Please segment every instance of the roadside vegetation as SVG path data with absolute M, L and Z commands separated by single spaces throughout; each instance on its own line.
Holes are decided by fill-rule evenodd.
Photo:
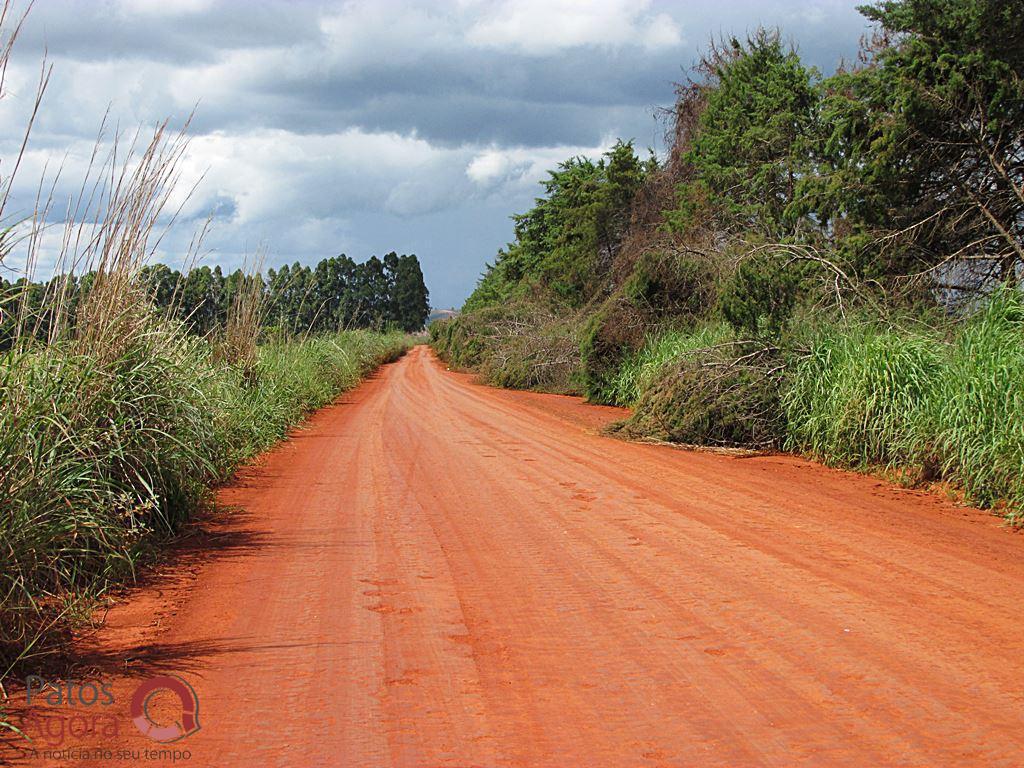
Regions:
M 5 227 L 0 242 L 0 268 L 23 277 L 2 282 L 0 297 L 0 682 L 15 664 L 33 663 L 60 646 L 70 629 L 86 618 L 103 591 L 132 582 L 140 565 L 188 519 L 209 502 L 212 487 L 228 479 L 241 463 L 280 440 L 311 411 L 330 402 L 377 366 L 401 356 L 409 343 L 404 330 L 421 328 L 427 314 L 426 294 L 417 259 L 393 254 L 363 266 L 341 257 L 322 262 L 315 272 L 296 265 L 302 279 L 280 281 L 282 270 L 266 280 L 255 270 L 242 271 L 199 289 L 196 284 L 220 270 L 192 269 L 181 276 L 151 262 L 164 232 L 177 219 L 169 204 L 188 141 L 162 125 L 148 139 L 111 136 L 97 143 L 95 163 L 67 214 L 53 215 L 51 200 L 40 199 L 31 213 L 12 212 L 10 175 L 5 176 L 0 211 Z M 30 279 L 45 253 L 51 259 L 56 250 L 54 278 L 41 282 Z M 36 106 L 42 103 L 49 70 L 44 67 Z M 17 30 L 7 30 L 2 55 L 8 54 Z M 20 158 L 5 158 L 4 168 L 17 169 Z M 9 5 L 2 18 L 12 21 Z
M 875 25 L 857 60 L 826 77 L 806 65 L 776 30 L 714 43 L 688 81 L 678 85 L 676 105 L 667 118 L 669 149 L 665 158 L 642 157 L 624 140 L 598 159 L 571 158 L 551 172 L 533 209 L 515 217 L 515 239 L 488 267 L 460 316 L 431 325 L 434 346 L 451 364 L 477 370 L 492 384 L 583 394 L 593 401 L 633 407 L 622 433 L 687 443 L 793 450 L 839 465 L 890 472 L 909 483 L 940 481 L 961 490 L 972 503 L 996 507 L 1015 520 L 1024 512 L 1024 307 L 1020 285 L 1024 262 L 1024 19 L 1009 0 L 892 0 L 860 9 Z

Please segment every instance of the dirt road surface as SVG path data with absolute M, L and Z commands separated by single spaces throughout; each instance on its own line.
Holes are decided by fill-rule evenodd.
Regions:
M 178 766 L 1019 766 L 1024 764 L 1024 540 L 991 516 L 873 479 L 782 456 L 739 458 L 622 442 L 597 433 L 622 413 L 569 398 L 492 390 L 448 371 L 421 346 L 312 419 L 307 428 L 257 462 L 219 495 L 227 511 L 183 543 L 169 565 L 112 610 L 103 629 L 79 642 L 85 666 L 111 685 L 124 726 L 117 737 L 85 736 L 63 745 L 137 749 L 160 747 L 137 732 L 123 713 L 138 681 L 169 671 L 192 683 L 200 702 L 200 731 L 171 746 L 192 756 Z

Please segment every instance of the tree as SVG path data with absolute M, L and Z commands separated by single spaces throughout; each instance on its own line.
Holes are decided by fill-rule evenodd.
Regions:
M 702 65 L 706 98 L 693 140 L 684 160 L 694 168 L 698 179 L 680 188 L 681 206 L 686 211 L 697 199 L 705 199 L 719 211 L 718 226 L 727 231 L 756 232 L 775 240 L 791 232 L 796 224 L 791 208 L 799 179 L 809 171 L 805 137 L 812 132 L 816 111 L 815 70 L 804 67 L 795 51 L 784 47 L 777 32 L 760 30 L 744 44 L 733 37 L 726 47 L 714 47 Z
M 220 304 L 223 291 L 223 280 L 219 271 L 215 272 L 205 265 L 191 269 L 181 285 L 181 314 L 197 334 L 204 335 L 218 325 Z
M 633 199 L 654 166 L 637 159 L 632 143 L 620 141 L 597 162 L 583 157 L 570 158 L 549 173 L 549 178 L 543 182 L 544 194 L 527 213 L 513 216 L 515 240 L 500 251 L 494 264 L 488 266 L 477 288 L 464 306 L 467 310 L 505 302 L 515 292 L 539 289 L 572 306 L 580 306 L 605 276 L 628 226 Z
M 357 309 L 357 325 L 380 330 L 386 325 L 388 306 L 388 284 L 382 261 L 377 256 L 372 256 L 356 268 L 354 290 Z
M 398 313 L 396 318 L 398 327 L 407 332 L 414 332 L 423 329 L 430 311 L 429 296 L 418 259 L 415 255 L 404 255 L 397 258 L 393 298 L 393 304 L 397 309 Z
M 387 287 L 388 302 L 387 303 L 386 322 L 397 327 L 401 327 L 402 313 L 402 307 L 398 297 L 398 274 L 400 266 L 400 257 L 393 251 L 386 254 L 383 258 L 383 264 Z
M 156 264 L 142 268 L 140 279 L 149 287 L 155 305 L 160 309 L 165 311 L 171 308 L 172 303 L 175 299 L 181 279 L 181 274 L 176 270 L 172 270 L 164 264 Z
M 916 263 L 922 269 L 954 261 L 970 261 L 983 267 L 992 278 L 1013 281 L 1024 258 L 1024 14 L 1015 0 L 892 0 L 860 8 L 879 28 L 864 53 L 864 66 L 835 76 L 828 84 L 824 116 L 832 127 L 825 150 L 833 171 L 822 197 L 824 215 L 847 219 L 851 234 L 888 271 L 906 271 Z

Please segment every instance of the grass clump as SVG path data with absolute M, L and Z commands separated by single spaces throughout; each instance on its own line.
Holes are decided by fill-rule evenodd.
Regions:
M 709 349 L 727 341 L 732 336 L 725 324 L 708 324 L 688 331 L 670 330 L 649 336 L 646 342 L 639 352 L 623 361 L 613 385 L 612 394 L 613 402 L 618 405 L 629 406 L 635 405 L 644 393 L 650 389 L 668 364 L 697 351 Z
M 936 469 L 939 476 L 964 489 L 969 500 L 983 506 L 991 506 L 1005 500 L 1007 516 L 1018 523 L 1024 513 L 1024 336 L 1024 299 L 1019 290 L 1005 289 L 997 292 L 989 303 L 960 329 L 951 345 L 945 348 L 945 364 L 926 401 L 916 414 L 912 434 L 914 453 L 923 464 Z
M 983 506 L 1005 505 L 1008 518 L 1019 521 L 1024 507 L 1024 314 L 1024 299 L 1018 289 L 998 289 L 975 315 L 956 325 L 948 338 L 936 328 L 924 331 L 868 325 L 837 325 L 823 328 L 814 340 L 809 353 L 798 360 L 789 371 L 782 400 L 787 427 L 786 446 L 830 463 L 865 469 L 880 467 L 909 471 L 909 477 L 920 480 L 943 480 L 964 491 L 968 501 Z
M 890 464 L 901 461 L 911 447 L 913 427 L 921 406 L 929 397 L 944 363 L 943 344 L 933 333 L 919 334 L 867 323 L 862 326 L 827 326 L 818 334 L 808 354 L 798 359 L 792 369 L 782 401 L 788 427 L 786 447 L 835 463 L 861 467 Z

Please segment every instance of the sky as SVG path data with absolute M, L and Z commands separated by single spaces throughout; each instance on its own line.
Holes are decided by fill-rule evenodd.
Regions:
M 548 168 L 573 155 L 597 156 L 620 137 L 662 152 L 664 131 L 656 109 L 672 105 L 674 83 L 683 80 L 711 38 L 777 26 L 808 62 L 829 75 L 841 60 L 852 60 L 867 26 L 848 0 L 692 0 L 674 3 L 639 0 L 499 0 L 310 2 L 273 0 L 36 0 L 15 47 L 0 106 L 0 180 L 5 178 L 22 136 L 44 52 L 54 69 L 6 215 L 30 209 L 42 174 L 63 163 L 57 194 L 73 194 L 87 165 L 105 112 L 121 131 L 152 127 L 167 118 L 178 127 L 194 112 L 180 182 L 186 190 L 199 182 L 175 226 L 160 243 L 159 260 L 179 264 L 197 227 L 212 216 L 203 260 L 234 270 L 262 249 L 266 267 L 299 261 L 308 264 L 344 252 L 358 261 L 393 250 L 419 255 L 434 307 L 461 306 L 485 266 L 512 237 L 511 214 L 529 209 Z

